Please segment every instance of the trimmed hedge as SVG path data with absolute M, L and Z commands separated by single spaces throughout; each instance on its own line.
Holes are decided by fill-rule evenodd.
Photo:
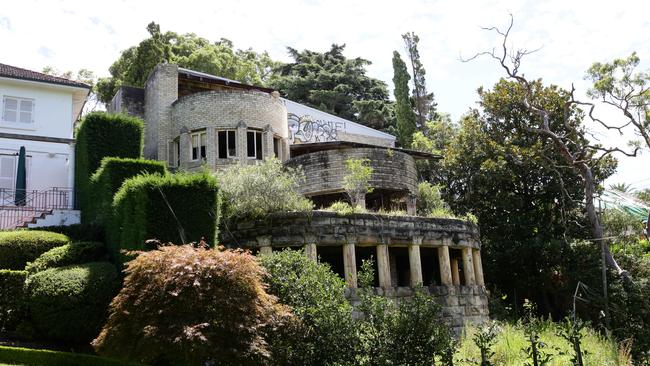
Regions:
M 27 271 L 0 270 L 0 331 L 11 331 L 15 330 L 20 321 L 23 320 L 26 314 L 24 290 L 24 283 L 27 275 Z
M 52 226 L 42 227 L 35 230 L 47 231 L 64 234 L 69 237 L 72 242 L 92 241 L 97 242 L 105 242 L 104 228 L 98 225 L 90 224 L 73 224 L 71 225 Z M 28 229 L 32 231 L 36 229 Z
M 86 207 L 86 210 L 82 213 L 85 217 L 84 221 L 102 225 L 106 223 L 108 215 L 110 211 L 113 197 L 126 179 L 143 174 L 153 174 L 158 173 L 164 176 L 167 172 L 163 162 L 143 159 L 122 158 L 114 157 L 106 157 L 102 161 L 100 166 L 90 178 L 90 194 L 93 204 Z
M 107 238 L 110 255 L 119 263 L 123 263 L 125 259 L 119 250 L 145 250 L 144 242 L 148 239 L 158 239 L 164 243 L 169 242 L 179 243 L 198 242 L 203 238 L 209 246 L 214 244 L 220 212 L 219 210 L 220 196 L 216 179 L 207 172 L 196 174 L 148 175 L 139 176 L 127 180 L 115 195 L 113 202 L 113 214 L 107 229 Z
M 37 230 L 20 230 L 18 231 L 10 231 L 0 232 L 0 269 L 23 270 L 27 262 L 33 261 L 45 252 L 55 247 L 61 246 L 70 243 L 70 239 L 66 236 L 62 234 Z
M 44 270 L 28 277 L 25 284 L 26 295 L 29 308 L 30 319 L 35 330 L 41 337 L 58 341 L 69 342 L 87 343 L 95 337 L 106 319 L 108 306 L 114 296 L 120 288 L 120 281 L 117 270 L 110 262 L 93 262 L 84 264 Z
M 86 222 L 83 211 L 94 204 L 90 195 L 90 177 L 99 167 L 103 158 L 108 157 L 140 158 L 143 147 L 143 123 L 140 119 L 120 114 L 110 114 L 103 112 L 94 112 L 87 115 L 83 120 L 76 134 L 76 158 L 75 179 L 82 216 L 82 222 Z
M 47 350 L 33 349 L 14 347 L 0 346 L 0 363 L 16 364 L 34 366 L 86 366 L 90 365 L 97 366 L 136 366 L 141 365 L 136 363 L 128 363 L 123 361 L 83 354 L 63 352 Z
M 44 253 L 33 262 L 28 263 L 25 269 L 28 273 L 33 274 L 47 269 L 91 262 L 106 260 L 106 251 L 103 243 L 95 242 L 78 242 L 54 248 Z

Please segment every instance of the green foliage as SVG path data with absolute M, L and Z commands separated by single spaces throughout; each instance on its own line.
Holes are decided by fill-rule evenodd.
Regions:
M 23 288 L 27 273 L 26 271 L 20 271 L 0 269 L 0 331 L 10 331 L 14 330 L 20 321 L 24 319 L 26 308 L 25 297 Z
M 371 78 L 366 75 L 366 67 L 371 62 L 361 58 L 348 59 L 343 55 L 344 45 L 333 44 L 329 51 L 322 53 L 306 50 L 300 52 L 292 48 L 288 48 L 289 53 L 295 62 L 284 65 L 278 69 L 279 75 L 271 80 L 271 86 L 277 89 L 287 98 L 293 101 L 307 105 L 352 121 L 359 122 L 372 128 L 381 129 L 388 127 L 391 123 L 386 117 L 390 115 L 390 106 L 386 84 L 378 79 Z
M 30 316 L 33 326 L 41 337 L 59 341 L 84 343 L 90 341 L 98 332 L 106 318 L 108 305 L 120 287 L 120 281 L 116 268 L 109 262 L 93 262 L 79 265 L 48 269 L 29 276 L 25 283 L 25 288 L 29 309 Z
M 409 94 L 409 84 L 410 77 L 408 73 L 406 65 L 397 51 L 394 51 L 392 60 L 394 77 L 393 75 L 395 103 L 395 111 L 397 131 L 398 131 L 397 137 L 400 146 L 407 148 L 411 146 L 413 135 L 416 130 L 416 117 L 413 111 Z
M 100 100 L 106 104 L 110 101 L 121 85 L 126 85 L 142 87 L 150 73 L 157 64 L 166 62 L 177 64 L 182 67 L 256 85 L 264 84 L 272 74 L 272 70 L 279 65 L 266 52 L 260 53 L 256 52 L 251 49 L 235 49 L 231 41 L 222 38 L 216 42 L 212 42 L 193 33 L 179 34 L 170 31 L 162 33 L 158 24 L 152 22 L 147 27 L 150 36 L 138 44 L 122 51 L 120 57 L 113 63 L 109 69 L 111 77 L 100 79 L 97 86 Z
M 646 204 L 650 205 L 650 188 L 646 188 L 646 189 L 639 191 L 635 192 L 634 195 L 639 199 L 645 202 Z
M 263 270 L 251 254 L 239 251 L 194 248 L 188 245 L 180 246 L 167 246 L 141 254 L 128 264 L 123 288 L 113 301 L 108 321 L 93 344 L 97 352 L 102 355 L 154 364 L 191 365 L 261 365 L 270 356 L 265 340 L 266 330 L 276 328 L 293 318 L 285 307 L 276 303 L 275 297 L 266 293 L 262 280 Z
M 93 205 L 88 205 L 85 214 L 85 221 L 100 225 L 104 225 L 107 221 L 107 217 L 111 211 L 111 205 L 115 194 L 119 189 L 125 180 L 141 174 L 156 174 L 165 175 L 167 172 L 163 162 L 142 159 L 107 157 L 101 160 L 101 165 L 90 178 L 90 190 L 89 194 L 92 198 Z
M 459 126 L 453 123 L 449 114 L 443 113 L 436 113 L 435 118 L 425 124 L 426 128 L 422 131 L 418 131 L 413 134 L 411 148 L 417 150 L 428 152 L 432 154 L 444 156 L 459 132 Z M 443 182 L 446 177 L 444 166 L 444 160 L 440 159 L 419 159 L 416 164 L 420 178 L 429 181 Z
M 157 239 L 164 243 L 169 242 L 189 243 L 203 240 L 210 245 L 214 245 L 220 216 L 220 195 L 216 179 L 207 172 L 196 174 L 142 175 L 126 180 L 114 197 L 112 207 L 114 213 L 107 228 L 107 236 L 109 251 L 115 260 L 121 262 L 125 259 L 119 254 L 120 250 L 145 250 L 144 241 L 150 239 Z
M 334 212 L 341 216 L 346 216 L 351 215 L 357 213 L 363 213 L 368 212 L 356 206 L 352 207 L 349 203 L 341 201 L 336 201 L 327 208 L 325 210 Z
M 130 363 L 84 354 L 63 352 L 37 349 L 0 346 L 0 363 L 6 363 L 19 365 L 40 366 L 86 366 L 90 365 L 97 366 L 136 366 L 140 364 Z
M 490 366 L 494 365 L 489 360 L 496 354 L 492 349 L 498 337 L 500 330 L 497 322 L 489 322 L 478 327 L 472 339 L 472 340 L 480 351 L 480 360 L 481 358 L 480 366 Z
M 425 70 L 421 62 L 418 49 L 419 37 L 413 32 L 408 32 L 402 35 L 402 37 L 405 43 L 405 47 L 408 54 L 408 58 L 411 64 L 411 69 L 413 76 L 413 103 L 418 122 L 418 128 L 426 129 L 426 121 L 435 119 L 436 110 L 436 104 L 433 93 L 428 93 L 426 87 Z
M 521 349 L 526 355 L 528 362 L 524 363 L 525 366 L 543 366 L 548 364 L 553 357 L 553 355 L 548 352 L 548 345 L 540 339 L 540 335 L 547 325 L 547 323 L 540 319 L 535 314 L 536 309 L 535 305 L 527 300 L 525 299 L 524 308 L 526 315 L 522 323 L 524 334 L 527 340 L 527 345 Z
M 76 146 L 75 159 L 76 163 L 75 174 L 75 185 L 77 189 L 82 216 L 81 218 L 84 223 L 88 220 L 87 213 L 91 213 L 95 204 L 90 183 L 91 176 L 100 166 L 102 160 L 106 157 L 139 158 L 143 147 L 143 122 L 139 119 L 123 115 L 100 112 L 94 112 L 85 116 L 76 134 Z
M 51 268 L 69 266 L 69 265 L 106 260 L 106 251 L 103 243 L 96 242 L 77 242 L 54 248 L 44 253 L 33 262 L 28 263 L 25 269 L 28 273 L 33 274 Z
M 608 236 L 616 236 L 615 242 L 620 245 L 621 244 L 632 243 L 636 242 L 643 232 L 645 225 L 636 217 L 628 212 L 616 209 L 604 209 L 601 215 L 601 222 Z
M 371 193 L 374 189 L 370 186 L 370 182 L 373 173 L 373 169 L 370 165 L 370 159 L 360 159 L 348 158 L 345 162 L 347 173 L 343 179 L 343 187 L 347 193 L 354 207 L 358 205 L 359 200 L 365 198 L 366 193 Z
M 265 279 L 270 293 L 278 297 L 279 301 L 289 306 L 301 323 L 293 331 L 270 340 L 273 351 L 274 363 L 280 365 L 345 365 L 354 363 L 355 348 L 358 341 L 351 306 L 345 297 L 345 283 L 331 270 L 327 264 L 317 263 L 309 259 L 300 251 L 286 250 L 261 257 L 260 262 L 267 272 Z
M 584 364 L 583 358 L 586 353 L 582 349 L 582 342 L 585 335 L 584 330 L 588 324 L 579 318 L 566 317 L 563 322 L 559 323 L 556 333 L 558 335 L 567 341 L 573 348 L 573 352 L 560 352 L 561 355 L 571 355 L 571 362 L 573 366 L 583 366 Z
M 0 269 L 22 270 L 28 262 L 33 261 L 45 252 L 55 247 L 61 246 L 70 243 L 69 237 L 61 234 L 38 230 L 28 231 L 21 231 L 10 231 L 0 232 Z
M 91 224 L 71 224 L 73 225 L 50 226 L 37 228 L 36 230 L 48 231 L 62 234 L 68 236 L 72 242 L 90 241 L 103 242 L 105 239 L 103 227 Z M 34 230 L 33 228 L 28 230 Z
M 310 211 L 313 207 L 312 202 L 297 192 L 297 188 L 304 180 L 304 173 L 299 169 L 284 168 L 282 164 L 278 159 L 273 158 L 265 160 L 259 164 L 242 166 L 238 165 L 227 168 L 218 175 L 220 186 L 224 196 L 225 216 L 229 218 L 258 218 L 274 212 L 303 211 Z
M 443 199 L 441 193 L 441 185 L 434 185 L 428 182 L 419 182 L 418 187 L 417 214 L 424 217 L 454 217 L 449 206 Z

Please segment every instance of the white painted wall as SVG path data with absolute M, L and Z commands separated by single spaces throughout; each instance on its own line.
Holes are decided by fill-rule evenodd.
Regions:
M 27 158 L 26 162 L 27 174 L 27 190 L 44 190 L 53 187 L 59 187 L 70 188 L 73 181 L 74 167 L 73 155 L 74 149 L 73 145 L 57 143 L 0 138 L 0 156 L 6 157 L 13 156 L 15 160 L 14 169 L 16 169 L 18 157 L 17 155 L 21 146 L 25 146 Z M 15 188 L 15 179 L 13 185 Z

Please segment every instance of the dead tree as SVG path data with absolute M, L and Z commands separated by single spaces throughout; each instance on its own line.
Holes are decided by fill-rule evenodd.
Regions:
M 523 105 L 534 114 L 539 116 L 539 122 L 537 126 L 521 125 L 524 130 L 552 143 L 567 164 L 581 176 L 583 183 L 586 215 L 589 221 L 593 239 L 599 244 L 604 240 L 603 229 L 594 204 L 594 200 L 596 193 L 597 183 L 595 179 L 593 167 L 606 157 L 614 153 L 621 153 L 627 156 L 636 156 L 639 148 L 635 148 L 633 152 L 628 152 L 616 147 L 606 148 L 596 144 L 584 143 L 577 137 L 584 136 L 584 131 L 569 123 L 569 110 L 574 106 L 590 107 L 590 114 L 591 119 L 594 104 L 575 100 L 573 86 L 564 107 L 564 127 L 569 132 L 553 130 L 550 121 L 551 113 L 541 105 L 537 105 L 533 97 L 533 85 L 524 75 L 519 73 L 522 59 L 526 56 L 539 50 L 518 49 L 514 51 L 507 48 L 507 41 L 514 22 L 511 14 L 509 27 L 504 31 L 496 27 L 482 28 L 482 29 L 495 32 L 502 37 L 502 43 L 499 50 L 495 49 L 477 53 L 471 57 L 465 59 L 461 57 L 461 61 L 468 62 L 480 57 L 487 56 L 497 61 L 506 74 L 507 78 L 513 80 L 524 90 Z M 609 246 L 605 241 L 604 250 L 606 263 L 620 275 L 629 279 L 629 273 L 621 268 L 611 253 Z M 603 121 L 598 121 L 603 125 Z

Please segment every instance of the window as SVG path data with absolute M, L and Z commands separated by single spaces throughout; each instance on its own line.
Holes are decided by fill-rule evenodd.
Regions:
M 34 100 L 22 98 L 5 96 L 3 99 L 3 110 L 2 119 L 7 122 L 29 123 L 33 123 Z
M 258 131 L 247 131 L 247 154 L 248 158 L 256 159 L 261 160 L 262 158 L 262 133 Z
M 218 131 L 218 159 L 224 159 L 234 157 L 236 157 L 236 135 L 234 130 L 226 130 L 222 131 Z
M 179 140 L 177 137 L 176 139 L 169 142 L 168 153 L 168 165 L 171 167 L 178 167 L 180 164 L 180 147 Z
M 201 159 L 205 159 L 207 155 L 206 142 L 206 134 L 205 130 L 200 132 L 192 133 L 190 136 L 191 160 L 194 161 Z
M 15 189 L 14 181 L 16 174 L 15 170 L 16 160 L 16 156 L 12 155 L 0 155 L 0 190 L 11 190 Z M 5 195 L 0 193 L 0 199 Z
M 275 157 L 281 160 L 282 160 L 281 155 L 281 139 L 277 137 L 274 137 L 273 142 L 273 146 Z

